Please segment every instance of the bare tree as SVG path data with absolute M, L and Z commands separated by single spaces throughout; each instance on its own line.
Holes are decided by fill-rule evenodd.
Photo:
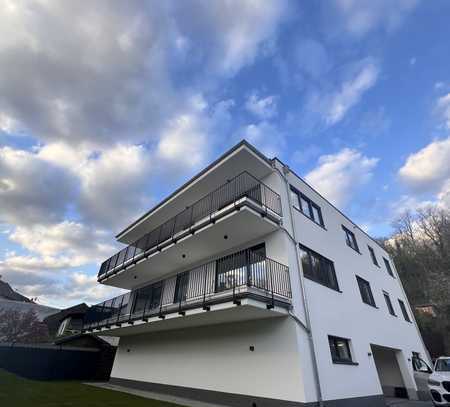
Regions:
M 48 330 L 46 325 L 38 319 L 36 313 L 32 310 L 25 312 L 21 312 L 17 310 L 5 309 L 7 310 L 0 309 L 0 341 L 4 342 L 23 343 L 32 343 L 45 342 L 49 340 Z

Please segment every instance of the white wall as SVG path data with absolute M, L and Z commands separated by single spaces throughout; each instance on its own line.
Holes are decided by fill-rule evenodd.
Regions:
M 300 401 L 304 399 L 300 367 L 302 355 L 297 345 L 294 322 L 290 319 L 281 317 L 263 320 L 211 326 L 185 330 L 169 331 L 122 338 L 114 364 L 111 376 L 121 378 L 217 391 L 289 400 Z M 249 346 L 255 346 L 254 352 L 249 351 Z
M 371 343 L 401 350 L 408 366 L 409 375 L 413 375 L 411 364 L 407 360 L 413 351 L 426 354 L 415 324 L 406 322 L 403 317 L 397 299 L 403 300 L 407 307 L 409 315 L 413 319 L 407 300 L 404 296 L 398 276 L 392 277 L 386 271 L 382 257 L 390 258 L 387 253 L 325 200 L 294 175 L 289 174 L 290 183 L 321 207 L 325 229 L 317 225 L 300 212 L 293 210 L 296 236 L 299 242 L 333 261 L 341 293 L 307 279 L 305 283 L 310 312 L 324 400 L 331 399 L 382 394 L 373 358 L 369 355 Z M 353 357 L 358 366 L 340 365 L 332 363 L 328 341 L 328 335 L 350 338 Z M 370 282 L 377 309 L 362 302 L 355 274 Z M 342 223 L 355 234 L 361 254 L 346 245 Z M 383 295 L 383 290 L 387 291 L 390 295 L 397 317 L 390 316 Z M 380 267 L 376 267 L 372 262 L 367 245 L 374 248 Z M 284 225 L 288 229 L 290 224 L 286 221 L 289 210 L 286 199 L 283 199 Z M 296 265 L 289 263 L 292 275 Z

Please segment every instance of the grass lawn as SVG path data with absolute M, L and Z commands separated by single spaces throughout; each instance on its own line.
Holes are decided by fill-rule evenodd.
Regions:
M 114 407 L 118 406 L 135 407 L 180 407 L 174 404 L 143 398 L 119 392 L 94 387 L 82 384 L 81 382 L 67 381 L 35 381 L 22 378 L 0 369 L 0 406 L 5 407 L 61 407 L 65 406 L 90 407 Z

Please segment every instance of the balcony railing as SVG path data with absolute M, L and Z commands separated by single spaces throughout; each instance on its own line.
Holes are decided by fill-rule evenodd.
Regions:
M 263 209 L 267 214 L 271 212 L 282 217 L 281 201 L 279 195 L 266 185 L 258 180 L 247 172 L 243 172 L 215 190 L 202 198 L 155 229 L 149 232 L 102 263 L 97 277 L 100 280 L 118 272 L 129 265 L 158 250 L 165 244 L 175 243 L 179 239 L 188 234 L 194 225 L 201 223 L 206 219 L 211 221 L 214 213 L 245 198 L 253 201 Z
M 187 309 L 202 307 L 208 311 L 211 305 L 231 301 L 239 305 L 243 298 L 252 298 L 265 302 L 269 309 L 277 305 L 290 307 L 291 289 L 288 267 L 275 261 L 252 249 L 246 249 L 200 266 L 167 279 L 156 282 L 91 307 L 85 316 L 83 330 L 89 330 L 134 322 L 138 320 L 146 321 L 151 317 L 163 318 L 168 313 L 178 312 L 183 315 Z

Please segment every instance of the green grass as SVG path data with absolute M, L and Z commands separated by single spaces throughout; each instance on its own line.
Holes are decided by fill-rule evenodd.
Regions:
M 0 369 L 0 406 L 5 407 L 75 407 L 117 407 L 121 406 L 132 407 L 180 407 L 174 404 L 143 398 L 115 391 L 98 388 L 73 381 L 37 381 L 25 379 Z

